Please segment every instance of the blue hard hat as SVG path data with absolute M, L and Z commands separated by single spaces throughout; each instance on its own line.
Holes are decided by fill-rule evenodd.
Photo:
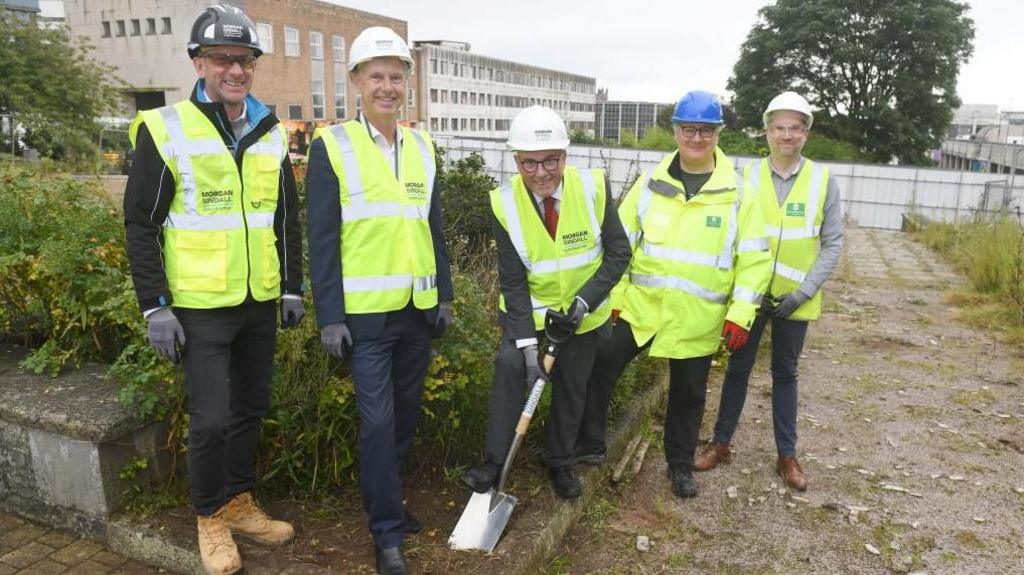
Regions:
M 686 93 L 677 103 L 672 118 L 673 122 L 684 122 L 718 124 L 723 124 L 722 108 L 717 96 L 709 92 L 697 90 Z

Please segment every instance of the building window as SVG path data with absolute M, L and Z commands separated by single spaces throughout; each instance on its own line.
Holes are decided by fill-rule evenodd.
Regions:
M 460 100 L 465 105 L 468 101 L 468 96 L 467 92 L 463 91 L 462 90 Z
M 441 93 L 441 103 L 447 103 L 448 101 L 448 90 L 443 90 L 442 88 Z
M 449 122 L 448 118 L 442 118 L 441 121 L 441 131 L 447 131 L 448 129 L 448 122 Z
M 432 58 L 431 60 L 430 58 L 431 67 L 431 71 L 434 75 L 438 73 L 438 62 L 436 58 Z M 432 119 L 435 123 L 436 125 L 436 119 Z
M 323 38 L 321 32 L 309 32 L 310 52 L 310 57 L 314 60 L 323 60 Z
M 272 24 L 260 22 L 256 24 L 259 43 L 261 50 L 266 54 L 272 54 L 274 50 L 273 28 Z
M 341 79 L 336 79 L 335 84 L 335 93 L 334 97 L 335 115 L 336 119 L 341 119 L 345 118 L 347 114 L 346 97 L 346 93 L 347 85 L 344 76 L 340 76 Z M 336 73 L 335 78 L 340 78 Z
M 467 120 L 466 118 L 462 118 L 461 121 L 461 130 L 463 131 L 467 130 Z
M 415 88 L 409 88 L 407 98 L 408 107 L 415 107 L 416 102 L 415 93 Z
M 155 18 L 146 18 L 146 35 L 156 35 L 156 22 Z
M 131 19 L 130 24 L 131 36 L 141 36 L 141 23 L 139 19 Z
M 435 88 L 431 88 L 429 92 L 430 96 L 430 102 L 433 103 L 438 103 L 438 90 Z
M 322 80 L 311 80 L 312 109 L 313 119 L 316 120 L 324 119 L 324 85 Z
M 456 105 L 459 101 L 458 94 L 458 92 L 453 90 L 452 92 L 451 90 L 451 102 Z
M 345 61 L 345 39 L 341 36 L 334 35 L 332 38 L 333 62 L 343 64 Z
M 168 35 L 172 34 L 171 20 L 170 17 L 162 17 L 161 20 L 162 27 L 161 32 L 162 35 Z
M 109 21 L 102 21 L 102 37 L 106 38 L 111 36 L 111 26 Z
M 301 120 L 303 113 L 301 105 L 288 105 L 288 111 L 289 119 L 294 120 Z
M 276 115 L 276 104 L 263 103 L 267 107 L 271 114 Z
M 286 26 L 284 29 L 285 33 L 285 55 L 288 56 L 298 57 L 300 55 L 299 46 L 299 34 L 298 29 Z
M 432 117 L 431 119 L 430 117 L 430 130 L 433 131 L 437 131 L 438 129 L 438 124 L 437 119 L 436 117 Z
M 445 75 L 443 74 L 447 74 L 447 61 L 442 60 L 440 63 L 440 74 Z
M 470 119 L 470 130 L 472 131 L 476 131 L 477 129 L 477 121 L 475 118 L 471 118 L 473 119 Z
M 117 20 L 116 23 L 116 36 L 120 37 L 124 37 L 126 34 L 125 20 Z

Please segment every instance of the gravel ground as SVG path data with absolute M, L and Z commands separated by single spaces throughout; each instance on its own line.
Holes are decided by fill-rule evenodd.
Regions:
M 546 570 L 550 573 L 640 574 L 653 573 L 886 573 L 897 572 L 979 574 L 1024 572 L 1024 351 L 1000 342 L 997 336 L 957 322 L 958 309 L 949 304 L 946 293 L 963 281 L 928 250 L 899 233 L 850 228 L 842 265 L 827 288 L 824 318 L 811 326 L 800 367 L 799 457 L 811 484 L 803 495 L 786 491 L 774 471 L 775 454 L 771 426 L 770 378 L 763 349 L 751 380 L 748 400 L 734 442 L 734 462 L 698 476 L 701 495 L 685 502 L 669 491 L 660 441 L 656 440 L 640 473 L 615 486 L 607 484 L 581 524 L 573 529 Z M 702 437 L 709 438 L 717 412 L 722 370 L 713 370 Z M 647 552 L 636 549 L 640 536 L 650 538 Z

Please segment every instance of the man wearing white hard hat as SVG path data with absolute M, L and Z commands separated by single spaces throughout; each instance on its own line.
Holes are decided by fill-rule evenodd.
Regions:
M 330 356 L 349 362 L 360 416 L 359 461 L 361 489 L 375 545 L 377 571 L 387 575 L 408 572 L 401 545 L 405 534 L 418 532 L 422 526 L 403 506 L 401 472 L 420 415 L 423 386 L 431 354 L 431 337 L 439 337 L 452 320 L 453 288 L 444 240 L 433 142 L 425 132 L 398 125 L 413 61 L 405 42 L 389 28 L 374 27 L 364 30 L 351 45 L 349 76 L 362 98 L 362 113 L 354 120 L 316 130 L 311 143 L 307 179 L 308 236 L 312 285 L 317 319 L 323 345 Z
M 744 405 L 749 377 L 755 361 L 757 346 L 767 324 L 771 323 L 772 343 L 772 398 L 774 434 L 777 451 L 776 471 L 790 488 L 802 491 L 807 488 L 807 480 L 796 458 L 797 368 L 809 323 L 821 314 L 822 286 L 834 270 L 842 251 L 843 229 L 839 188 L 827 168 L 802 157 L 801 153 L 814 119 L 808 101 L 798 94 L 787 91 L 776 96 L 764 111 L 763 120 L 771 155 L 745 167 L 744 178 L 755 191 L 767 226 L 773 261 L 773 277 L 745 347 L 732 355 L 724 381 L 713 443 L 701 451 L 696 460 L 697 471 L 705 471 L 731 459 L 730 443 Z
M 609 293 L 618 282 L 630 260 L 630 248 L 611 197 L 609 185 L 602 169 L 580 169 L 565 164 L 569 140 L 563 120 L 552 109 L 534 105 L 520 112 L 511 124 L 508 145 L 514 151 L 518 173 L 508 184 L 489 193 L 497 248 L 500 290 L 499 317 L 503 332 L 496 358 L 490 405 L 490 421 L 485 450 L 486 461 L 463 475 L 463 483 L 480 494 L 494 486 L 513 438 L 516 424 L 529 388 L 538 378 L 553 377 L 551 412 L 546 422 L 544 462 L 556 494 L 563 498 L 575 498 L 582 492 L 578 479 L 572 473 L 573 451 L 586 397 L 586 386 L 594 360 L 597 338 L 611 332 Z M 565 314 L 572 337 L 561 346 L 553 374 L 546 374 L 538 362 L 538 340 L 548 308 Z

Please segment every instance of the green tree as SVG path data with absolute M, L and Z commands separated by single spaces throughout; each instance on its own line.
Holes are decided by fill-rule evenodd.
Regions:
M 451 256 L 454 264 L 459 265 L 463 256 L 473 256 L 486 250 L 491 237 L 491 211 L 488 193 L 497 186 L 498 182 L 487 173 L 485 161 L 481 155 L 474 152 L 464 158 L 456 160 L 447 159 L 446 149 L 438 147 L 440 188 L 443 192 L 443 209 L 445 224 L 445 236 L 450 246 Z
M 967 15 L 968 5 L 954 0 L 781 0 L 760 10 L 758 20 L 748 35 L 727 87 L 735 93 L 734 105 L 744 127 L 761 127 L 761 112 L 774 95 L 789 88 L 805 95 L 817 111 L 814 128 L 825 136 L 855 144 L 875 161 L 886 162 L 895 156 L 904 164 L 928 164 L 925 152 L 939 144 L 960 101 L 955 90 L 960 65 L 968 60 L 973 50 L 974 23 Z
M 49 157 L 89 156 L 95 153 L 95 141 L 100 129 L 95 118 L 113 113 L 118 107 L 121 97 L 117 89 L 121 82 L 113 76 L 113 68 L 96 63 L 89 56 L 90 48 L 84 38 L 72 39 L 65 27 L 41 29 L 34 18 L 25 19 L 14 17 L 11 12 L 3 11 L 0 15 L 0 98 L 0 114 L 13 115 L 15 120 L 25 131 L 24 141 Z

